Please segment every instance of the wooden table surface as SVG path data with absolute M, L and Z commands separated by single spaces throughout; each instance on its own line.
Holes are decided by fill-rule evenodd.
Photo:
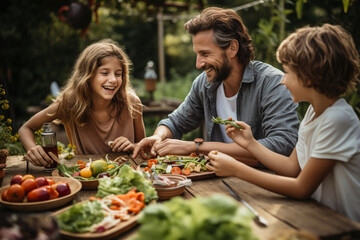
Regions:
M 301 201 L 288 198 L 268 191 L 249 183 L 236 178 L 227 178 L 214 177 L 206 179 L 194 180 L 192 185 L 187 187 L 185 193 L 181 196 L 187 199 L 199 196 L 209 196 L 216 193 L 224 194 L 231 196 L 224 185 L 221 180 L 225 181 L 247 202 L 263 217 L 269 222 L 268 227 L 262 227 L 253 222 L 252 227 L 253 231 L 258 238 L 262 240 L 270 240 L 275 239 L 281 233 L 288 231 L 303 231 L 308 232 L 322 239 L 360 239 L 360 223 L 355 222 L 312 200 Z M 14 174 L 26 174 L 26 162 L 22 160 L 22 156 L 12 156 L 7 158 L 7 166 L 5 169 L 5 176 L 3 180 L 2 186 L 8 186 L 12 177 Z M 70 160 L 61 159 L 62 163 L 68 164 L 74 163 L 81 159 L 88 161 L 90 156 L 93 160 L 104 158 L 105 155 L 79 155 Z M 43 168 L 37 167 L 29 164 L 29 173 L 37 177 L 51 175 L 51 173 L 46 173 Z M 75 199 L 79 201 L 88 199 L 88 197 L 96 194 L 96 190 L 81 190 L 77 195 Z M 137 226 L 131 230 L 117 237 L 117 239 L 131 239 L 136 234 Z M 143 160 L 139 159 L 131 160 L 127 155 L 121 155 L 125 158 L 129 159 L 130 163 L 135 167 Z M 107 156 L 111 160 L 120 156 L 120 154 L 112 153 Z

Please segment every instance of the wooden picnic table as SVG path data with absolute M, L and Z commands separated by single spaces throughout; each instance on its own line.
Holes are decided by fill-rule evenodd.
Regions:
M 182 197 L 188 199 L 199 196 L 208 196 L 218 193 L 231 196 L 221 180 L 226 181 L 236 192 L 244 200 L 248 203 L 263 217 L 269 222 L 268 226 L 264 227 L 257 225 L 254 221 L 252 224 L 252 230 L 257 237 L 262 240 L 268 240 L 273 239 L 281 233 L 288 231 L 303 231 L 308 232 L 322 239 L 360 239 L 360 223 L 355 222 L 323 205 L 311 200 L 295 200 L 270 192 L 245 181 L 231 177 L 222 178 L 218 177 L 193 180 L 192 185 L 187 187 Z M 26 162 L 22 160 L 22 156 L 10 156 L 7 160 L 7 166 L 5 169 L 5 175 L 2 186 L 8 186 L 13 175 L 18 174 L 26 174 Z M 61 162 L 67 164 L 75 163 L 79 160 L 84 160 L 88 161 L 89 157 L 93 160 L 104 158 L 106 155 L 78 155 L 70 160 L 61 159 Z M 127 155 L 122 155 L 118 153 L 112 153 L 108 154 L 109 161 L 121 156 L 129 160 L 131 165 L 134 167 L 144 161 L 140 158 L 132 159 Z M 49 175 L 49 173 L 45 173 L 43 168 L 34 166 L 29 163 L 29 173 L 36 177 Z M 96 190 L 81 190 L 75 198 L 78 201 L 86 200 L 88 197 L 96 194 Z M 136 227 L 120 235 L 115 239 L 131 239 L 136 233 L 138 227 Z M 60 208 L 71 205 L 70 203 Z M 53 211 L 60 210 L 55 208 Z

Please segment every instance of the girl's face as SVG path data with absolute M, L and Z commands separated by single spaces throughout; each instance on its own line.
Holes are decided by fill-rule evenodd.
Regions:
M 308 101 L 309 89 L 310 88 L 305 87 L 298 77 L 299 76 L 286 65 L 283 65 L 283 67 L 285 74 L 281 81 L 281 84 L 286 86 L 285 87 L 291 92 L 293 99 L 293 101 L 297 103 L 304 101 Z
M 105 57 L 102 61 L 102 65 L 98 68 L 95 76 L 90 82 L 90 86 L 92 90 L 92 95 L 94 100 L 111 100 L 120 88 L 122 84 L 122 67 L 119 59 L 114 56 L 109 57 Z

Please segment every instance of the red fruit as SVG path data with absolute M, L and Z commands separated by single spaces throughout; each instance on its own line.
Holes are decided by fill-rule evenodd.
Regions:
M 72 175 L 73 177 L 78 176 L 80 176 L 80 172 L 74 172 Z
M 59 197 L 65 196 L 71 193 L 71 190 L 68 183 L 66 182 L 62 182 L 58 183 L 55 189 L 59 194 Z
M 6 195 L 6 199 L 11 202 L 19 202 L 23 201 L 23 200 L 25 196 L 25 191 L 23 187 L 21 185 L 17 184 L 12 184 L 8 189 Z
M 25 174 L 22 178 L 22 182 L 23 182 L 27 179 L 34 179 L 36 178 L 32 175 L 28 174 L 26 176 Z
M 22 175 L 15 175 L 11 180 L 10 185 L 17 184 L 19 184 L 20 185 L 22 181 Z
M 44 186 L 49 185 L 49 184 L 46 178 L 44 177 L 39 177 L 35 179 L 38 188 Z
M 27 198 L 28 202 L 32 202 L 41 201 L 49 200 L 50 198 L 50 194 L 49 189 L 46 188 L 46 186 L 44 187 L 42 187 L 34 189 L 27 194 Z
M 59 193 L 55 190 L 49 185 L 44 186 L 40 187 L 43 188 L 47 189 L 50 195 L 50 199 L 54 199 L 59 197 Z
M 55 182 L 54 180 L 50 178 L 46 178 L 50 186 L 56 183 Z
M 21 185 L 24 189 L 26 194 L 32 190 L 36 188 L 37 188 L 37 184 L 35 180 L 33 179 L 27 179 L 21 183 Z
M 1 197 L 2 200 L 7 201 L 7 197 L 6 196 L 7 192 L 7 188 L 6 190 L 2 192 Z

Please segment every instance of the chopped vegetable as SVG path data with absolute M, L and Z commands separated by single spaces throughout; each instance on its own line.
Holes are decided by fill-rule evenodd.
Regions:
M 182 170 L 178 167 L 173 167 L 171 170 L 171 174 L 181 174 L 182 172 Z
M 227 125 L 225 124 L 230 124 L 240 130 L 241 128 L 242 130 L 242 127 L 236 124 L 234 120 L 228 119 L 229 120 L 224 120 L 219 117 L 215 118 L 213 115 L 212 120 L 213 122 L 218 124 L 222 124 Z
M 141 225 L 139 229 L 138 234 L 134 240 L 145 240 L 162 239 L 181 240 L 185 239 L 189 240 L 208 239 L 241 239 L 252 240 L 256 239 L 251 230 L 251 223 L 254 216 L 248 209 L 241 205 L 229 196 L 220 194 L 216 194 L 206 198 L 196 198 L 185 200 L 180 197 L 175 197 L 168 201 L 158 204 L 150 205 L 143 210 L 138 220 Z
M 155 189 L 152 185 L 151 181 L 147 180 L 142 174 L 134 170 L 128 165 L 124 165 L 119 172 L 118 175 L 112 178 L 105 178 L 99 179 L 98 191 L 96 195 L 98 197 L 104 197 L 113 194 L 124 194 L 131 190 L 131 189 L 135 188 L 139 191 L 144 193 L 145 197 L 145 203 L 149 203 L 150 201 L 158 199 L 157 193 Z

